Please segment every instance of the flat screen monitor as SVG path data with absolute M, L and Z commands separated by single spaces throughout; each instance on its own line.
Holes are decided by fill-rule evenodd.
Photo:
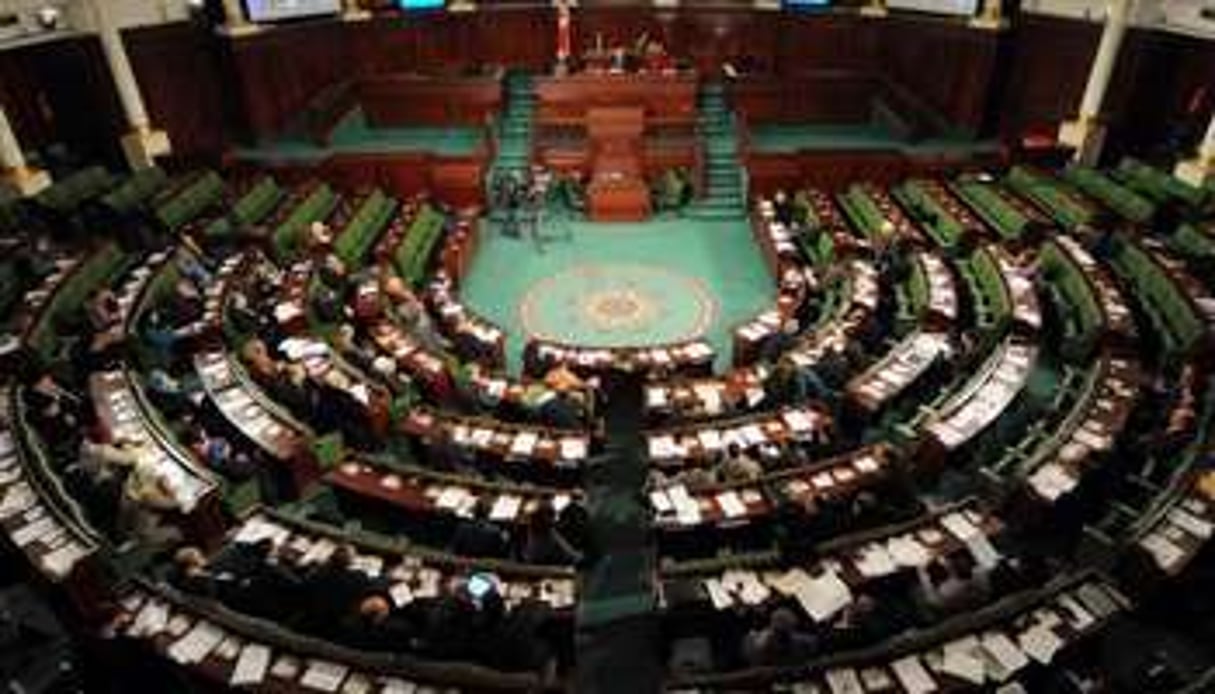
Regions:
M 975 14 L 978 8 L 978 0 L 887 0 L 887 6 L 892 9 L 908 10 L 936 14 L 963 16 L 971 16 Z
M 400 9 L 407 11 L 442 9 L 445 8 L 446 0 L 397 0 L 397 4 Z
M 270 22 L 323 15 L 336 14 L 342 10 L 341 0 L 245 0 L 247 12 L 251 22 Z
M 825 8 L 830 7 L 832 0 L 783 0 L 783 5 L 785 9 L 794 10 L 808 10 Z

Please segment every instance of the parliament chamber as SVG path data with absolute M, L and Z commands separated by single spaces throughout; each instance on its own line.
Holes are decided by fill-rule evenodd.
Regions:
M 1215 256 L 1215 18 L 1203 0 L 544 0 L 0 0 L 0 673 L 9 692 L 681 692 L 1136 694 L 1215 691 Z

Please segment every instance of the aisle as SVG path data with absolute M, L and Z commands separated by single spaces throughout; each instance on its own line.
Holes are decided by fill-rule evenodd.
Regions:
M 643 389 L 637 380 L 630 378 L 605 385 L 607 453 L 590 465 L 584 478 L 595 555 L 580 570 L 576 656 L 578 664 L 576 690 L 583 693 L 622 692 L 641 694 L 660 691 L 663 671 L 657 625 L 653 546 L 650 540 L 649 517 L 641 498 L 647 470 L 642 451 L 639 416 Z

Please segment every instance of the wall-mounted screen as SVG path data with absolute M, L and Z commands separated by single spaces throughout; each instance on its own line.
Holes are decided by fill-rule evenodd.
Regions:
M 812 9 L 830 7 L 832 0 L 783 0 L 783 6 L 787 9 L 795 10 L 802 9 Z
M 245 0 L 246 7 L 250 21 L 258 22 L 268 22 L 330 14 L 335 14 L 341 11 L 341 0 Z
M 409 11 L 418 10 L 441 9 L 445 6 L 446 0 L 397 0 L 398 7 L 403 10 Z
M 978 0 L 887 0 L 887 5 L 890 9 L 909 10 L 927 13 L 966 16 L 973 16 L 978 10 Z

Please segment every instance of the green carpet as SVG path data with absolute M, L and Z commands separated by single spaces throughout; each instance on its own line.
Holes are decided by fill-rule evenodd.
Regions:
M 461 295 L 475 311 L 504 328 L 508 335 L 508 362 L 517 370 L 529 330 L 550 338 L 597 346 L 662 343 L 703 336 L 713 344 L 723 365 L 730 356 L 731 329 L 771 306 L 775 289 L 745 219 L 725 220 L 662 218 L 639 223 L 615 224 L 570 221 L 568 239 L 555 224 L 541 250 L 530 240 L 505 237 L 488 221 L 483 228 L 483 237 Z
M 944 154 L 994 151 L 999 145 L 993 141 L 978 141 L 961 136 L 947 136 L 925 139 L 913 143 L 899 138 L 889 131 L 879 126 L 870 124 L 852 125 L 800 125 L 753 125 L 750 135 L 750 145 L 753 151 L 761 153 L 789 153 L 804 149 L 816 150 L 896 150 L 908 154 Z
M 349 153 L 427 152 L 438 155 L 461 156 L 473 154 L 481 143 L 482 133 L 480 129 L 471 127 L 418 127 L 374 128 L 369 126 L 361 109 L 357 107 L 348 113 L 336 127 L 329 147 L 320 147 L 298 135 L 281 137 L 259 143 L 258 147 L 237 149 L 238 156 L 247 159 L 273 158 L 278 159 L 322 159 L 334 154 Z

